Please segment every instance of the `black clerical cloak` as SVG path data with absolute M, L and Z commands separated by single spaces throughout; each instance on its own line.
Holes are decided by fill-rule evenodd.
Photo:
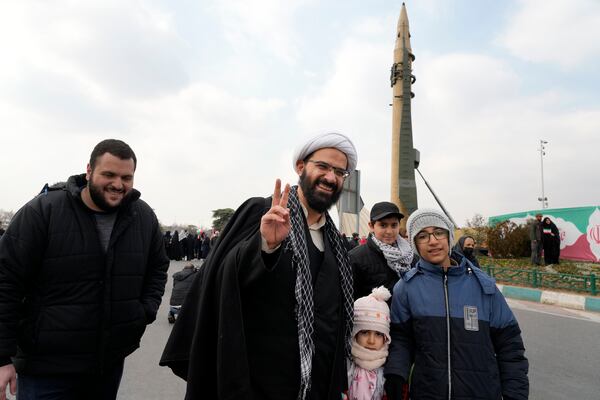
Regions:
M 188 381 L 186 399 L 248 399 L 261 400 L 265 398 L 296 399 L 299 387 L 299 361 L 293 292 L 295 273 L 289 268 L 279 268 L 259 279 L 254 275 L 261 272 L 251 265 L 262 262 L 260 248 L 260 219 L 271 206 L 271 198 L 252 198 L 241 205 L 232 217 L 194 281 L 165 348 L 160 364 L 171 368 L 175 374 Z M 315 314 L 315 345 L 317 349 L 313 362 L 313 390 L 309 398 L 314 399 L 339 399 L 347 381 L 345 365 L 342 302 L 337 266 L 326 241 L 326 249 L 314 288 Z M 291 254 L 281 249 L 274 256 L 276 264 L 291 264 Z M 258 392 L 252 383 L 259 381 L 264 388 L 265 379 L 269 379 L 271 393 Z M 318 387 L 325 388 L 326 396 L 316 396 Z M 273 299 L 281 303 L 274 307 L 269 307 Z M 330 371 L 330 376 L 322 376 L 325 370 Z M 264 332 L 274 332 L 272 336 L 266 337 Z M 264 353 L 273 351 L 278 357 Z

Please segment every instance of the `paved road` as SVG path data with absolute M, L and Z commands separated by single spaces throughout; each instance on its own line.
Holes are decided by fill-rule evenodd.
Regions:
M 508 299 L 518 319 L 522 329 L 530 365 L 531 400 L 600 400 L 600 314 L 576 311 L 558 307 Z M 185 382 L 172 374 L 168 368 L 159 367 L 158 362 L 171 328 L 167 321 L 168 301 L 172 286 L 171 275 L 182 268 L 186 262 L 172 262 L 169 271 L 169 279 L 157 321 L 148 327 L 142 341 L 141 348 L 126 360 L 125 369 L 118 400 L 172 400 L 183 399 L 185 391 Z
M 530 363 L 530 400 L 600 400 L 600 314 L 572 310 L 530 302 L 509 300 L 510 305 L 516 315 L 522 330 L 528 359 Z
M 600 400 L 600 314 L 570 310 L 558 307 L 509 299 L 509 303 L 516 315 L 521 326 L 530 364 L 531 400 Z M 171 291 L 171 280 L 169 280 L 159 317 L 144 336 L 141 349 L 127 359 L 125 373 L 119 395 L 120 400 L 184 399 L 184 382 L 170 373 L 169 369 L 156 366 L 166 339 L 170 331 L 170 327 L 166 319 L 168 299 Z M 183 267 L 184 262 L 171 262 L 170 275 Z
M 185 394 L 185 381 L 175 376 L 169 368 L 157 366 L 167 339 L 171 330 L 171 326 L 167 320 L 172 283 L 172 275 L 188 263 L 183 261 L 172 261 L 169 270 L 169 277 L 162 302 L 155 322 L 148 327 L 144 335 L 139 349 L 126 359 L 125 370 L 118 396 L 118 400 L 170 400 L 183 399 Z M 194 265 L 198 265 L 197 260 L 193 260 Z

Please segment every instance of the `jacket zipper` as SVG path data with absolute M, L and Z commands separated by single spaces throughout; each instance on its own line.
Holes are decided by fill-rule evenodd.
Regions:
M 448 399 L 451 399 L 452 384 L 451 373 L 451 362 L 450 339 L 450 312 L 449 307 L 448 284 L 448 278 L 447 271 L 444 271 L 443 277 L 444 285 L 445 304 L 446 310 L 447 346 L 447 363 L 448 385 Z

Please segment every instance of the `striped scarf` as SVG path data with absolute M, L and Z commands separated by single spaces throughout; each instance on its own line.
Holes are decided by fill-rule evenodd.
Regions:
M 296 273 L 295 291 L 300 357 L 300 390 L 298 400 L 305 400 L 310 389 L 311 381 L 312 360 L 315 349 L 313 337 L 314 331 L 314 314 L 313 291 L 304 223 L 302 216 L 303 212 L 298 196 L 298 186 L 292 186 L 289 194 L 288 205 L 290 212 L 291 230 L 285 241 L 284 248 L 293 252 L 292 265 Z M 353 282 L 352 271 L 349 263 L 348 256 L 337 229 L 328 213 L 325 211 L 326 221 L 324 228 L 324 232 L 333 250 L 340 273 L 343 296 L 343 307 L 345 320 L 346 356 L 350 356 L 351 352 L 350 340 L 352 331 L 353 311 Z
M 379 240 L 373 235 L 371 235 L 371 239 L 379 248 L 382 252 L 386 260 L 389 267 L 397 273 L 400 278 L 403 274 L 411 269 L 411 264 L 414 254 L 410 244 L 398 234 L 395 245 L 390 245 Z

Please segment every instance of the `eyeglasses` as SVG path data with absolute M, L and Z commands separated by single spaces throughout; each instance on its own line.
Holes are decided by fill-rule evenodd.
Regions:
M 430 236 L 432 235 L 438 240 L 440 240 L 447 239 L 449 235 L 449 231 L 442 229 L 435 229 L 434 231 L 430 233 L 425 231 L 422 231 L 418 233 L 415 237 L 415 242 L 423 244 L 424 243 L 428 243 L 430 240 Z
M 314 163 L 317 168 L 323 172 L 328 173 L 326 172 L 332 171 L 338 177 L 343 179 L 347 178 L 350 174 L 350 172 L 346 170 L 341 168 L 335 167 L 325 162 L 321 161 L 317 161 L 310 159 L 307 161 L 310 162 Z

